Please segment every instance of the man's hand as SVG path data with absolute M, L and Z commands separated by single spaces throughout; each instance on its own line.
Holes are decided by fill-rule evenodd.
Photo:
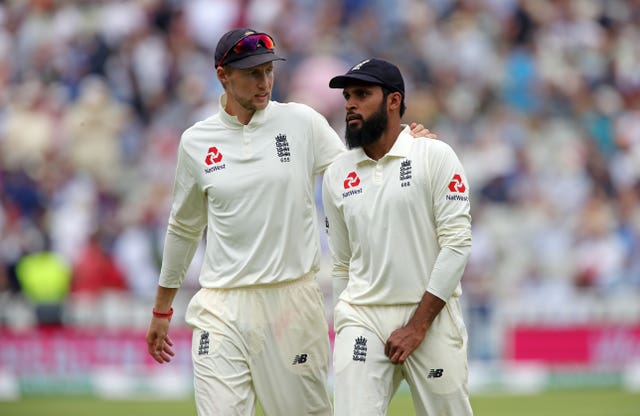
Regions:
M 436 139 L 439 137 L 434 133 L 432 133 L 421 124 L 418 124 L 414 122 L 410 123 L 411 135 L 414 137 L 424 137 L 432 139 Z
M 169 319 L 153 317 L 150 324 L 146 337 L 148 352 L 157 362 L 161 364 L 170 362 L 172 358 L 175 354 L 172 348 L 173 342 L 168 335 L 169 323 L 170 323 Z
M 402 364 L 419 345 L 423 340 L 429 328 L 436 317 L 445 306 L 446 302 L 426 290 L 413 316 L 405 326 L 393 331 L 385 345 L 385 355 L 395 364 Z
M 394 331 L 390 336 L 385 345 L 385 354 L 393 364 L 402 364 L 419 345 L 423 340 L 426 332 L 408 325 Z

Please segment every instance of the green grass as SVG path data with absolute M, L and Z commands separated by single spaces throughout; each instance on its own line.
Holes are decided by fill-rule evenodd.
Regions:
M 554 391 L 532 395 L 484 395 L 473 396 L 471 401 L 475 416 L 548 416 L 640 416 L 640 394 L 611 389 L 579 389 Z M 0 415 L 5 416 L 130 416 L 183 416 L 196 415 L 195 407 L 192 400 L 176 401 L 161 400 L 119 401 L 107 401 L 89 397 L 29 397 L 16 401 L 0 402 Z M 414 414 L 409 393 L 399 393 L 393 398 L 388 414 L 390 416 L 406 416 Z
M 472 397 L 472 404 L 475 416 L 504 416 L 508 415 L 531 416 L 640 416 L 640 393 L 631 393 L 620 390 L 606 389 L 581 389 L 579 390 L 564 390 L 547 392 L 539 395 L 521 396 L 484 396 Z

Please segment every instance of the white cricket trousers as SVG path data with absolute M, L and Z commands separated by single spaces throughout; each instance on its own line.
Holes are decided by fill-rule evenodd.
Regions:
M 336 416 L 385 416 L 391 400 L 403 378 L 407 381 L 412 395 L 416 416 L 469 416 L 473 414 L 468 396 L 467 333 L 458 299 L 453 297 L 437 316 L 419 347 L 400 365 L 394 365 L 384 353 L 385 343 L 393 331 L 405 325 L 413 315 L 417 305 L 369 306 L 358 306 L 339 301 L 335 308 L 334 319 L 337 332 L 334 347 L 334 404 Z
M 254 416 L 257 397 L 266 416 L 299 416 L 314 415 L 331 416 L 332 408 L 327 383 L 330 358 L 328 328 L 321 291 L 313 275 L 308 275 L 292 282 L 233 289 L 201 289 L 192 298 L 186 311 L 186 322 L 193 328 L 192 353 L 196 407 L 199 416 Z

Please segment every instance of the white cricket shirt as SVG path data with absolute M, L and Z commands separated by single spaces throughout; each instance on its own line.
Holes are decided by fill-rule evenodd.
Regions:
M 450 146 L 439 140 L 412 137 L 405 127 L 388 153 L 378 161 L 371 160 L 362 149 L 353 149 L 342 156 L 325 171 L 323 186 L 323 202 L 327 220 L 329 243 L 333 259 L 332 276 L 336 279 L 349 279 L 346 287 L 339 299 L 353 304 L 368 305 L 417 304 L 427 290 L 445 301 L 460 294 L 460 279 L 467 261 L 471 242 L 470 209 L 468 183 L 462 165 Z
M 315 175 L 321 172 L 345 150 L 343 143 L 322 115 L 304 104 L 270 102 L 264 110 L 256 111 L 249 123 L 244 125 L 224 110 L 226 95 L 220 98 L 220 111 L 213 116 L 197 123 L 183 133 L 179 148 L 173 199 L 159 284 L 164 287 L 179 287 L 206 226 L 206 251 L 199 279 L 201 286 L 207 288 L 230 288 L 292 280 L 318 270 L 320 253 L 314 194 Z

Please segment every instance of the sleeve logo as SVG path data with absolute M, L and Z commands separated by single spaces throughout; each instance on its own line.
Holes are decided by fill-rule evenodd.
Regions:
M 463 194 L 467 191 L 467 187 L 462 180 L 461 175 L 455 173 L 451 181 L 448 185 L 448 189 L 453 194 L 447 194 L 446 199 L 450 201 L 460 201 L 469 202 L 469 196 Z
M 463 193 L 465 192 L 467 188 L 466 187 L 462 180 L 461 176 L 459 174 L 455 174 L 453 177 L 451 182 L 449 183 L 448 188 L 451 192 L 456 193 L 456 192 Z

